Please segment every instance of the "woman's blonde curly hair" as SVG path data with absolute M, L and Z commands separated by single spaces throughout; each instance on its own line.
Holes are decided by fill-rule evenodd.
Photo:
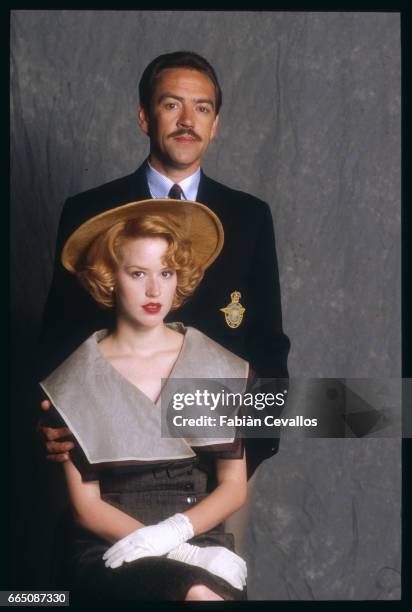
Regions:
M 163 238 L 169 243 L 164 259 L 164 264 L 175 270 L 177 277 L 177 285 L 176 292 L 172 305 L 172 309 L 176 309 L 184 303 L 195 290 L 204 275 L 204 269 L 200 266 L 196 265 L 192 250 L 192 243 L 184 235 L 180 227 L 170 215 L 160 216 L 148 214 L 137 218 L 119 222 L 97 236 L 77 266 L 76 275 L 82 284 L 99 305 L 106 308 L 113 308 L 115 304 L 113 288 L 115 284 L 115 274 L 120 261 L 120 248 L 127 240 L 145 237 Z

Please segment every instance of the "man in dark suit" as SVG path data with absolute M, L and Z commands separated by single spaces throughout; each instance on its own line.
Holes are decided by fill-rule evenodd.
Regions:
M 150 137 L 150 153 L 148 158 L 134 173 L 68 199 L 64 206 L 58 233 L 54 274 L 45 310 L 41 346 L 41 376 L 46 375 L 96 329 L 111 326 L 111 313 L 100 309 L 60 263 L 61 250 L 68 236 L 84 221 L 105 210 L 141 199 L 172 197 L 198 201 L 210 207 L 220 218 L 225 232 L 225 243 L 221 255 L 209 269 L 193 298 L 173 313 L 169 320 L 179 320 L 200 330 L 249 362 L 259 376 L 267 378 L 287 378 L 287 356 L 290 344 L 282 329 L 279 277 L 271 212 L 267 204 L 251 195 L 231 189 L 207 177 L 200 168 L 202 158 L 216 133 L 222 96 L 215 72 L 205 59 L 191 52 L 178 52 L 160 56 L 151 62 L 143 73 L 139 87 L 140 101 L 139 126 Z M 277 451 L 277 440 L 250 440 L 249 472 L 263 459 Z M 47 429 L 43 430 L 48 438 L 49 459 L 64 460 L 71 443 L 54 442 L 63 431 Z

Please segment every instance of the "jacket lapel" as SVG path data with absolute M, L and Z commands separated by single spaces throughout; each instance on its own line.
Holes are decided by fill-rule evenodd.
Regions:
M 201 170 L 201 177 L 198 190 L 197 201 L 206 205 L 212 210 L 219 216 L 223 213 L 222 204 L 222 195 L 220 185 L 215 181 L 211 179 Z
M 130 201 L 136 201 L 140 200 L 151 199 L 151 195 L 149 189 L 146 177 L 146 159 L 132 176 L 134 176 L 130 186 Z

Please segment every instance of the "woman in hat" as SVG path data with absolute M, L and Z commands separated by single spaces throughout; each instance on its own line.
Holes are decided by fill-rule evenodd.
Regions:
M 168 312 L 182 304 L 194 291 L 223 246 L 223 229 L 217 216 L 202 204 L 178 200 L 148 200 L 128 204 L 101 214 L 86 222 L 70 236 L 62 252 L 62 264 L 76 276 L 96 301 L 104 307 L 115 308 L 116 321 L 113 330 L 99 330 L 89 338 L 41 384 L 58 415 L 73 433 L 76 442 L 70 460 L 63 465 L 74 520 L 71 527 L 66 522 L 60 548 L 64 558 L 64 576 L 69 579 L 73 595 L 98 599 L 197 600 L 246 599 L 246 564 L 234 551 L 233 535 L 224 533 L 223 521 L 243 505 L 247 493 L 246 468 L 242 441 L 232 436 L 226 439 L 161 437 L 160 396 L 172 379 L 238 379 L 243 391 L 249 371 L 247 363 L 194 328 L 163 322 Z

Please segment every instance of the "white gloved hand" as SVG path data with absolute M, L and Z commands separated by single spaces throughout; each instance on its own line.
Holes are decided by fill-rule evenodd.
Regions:
M 216 546 L 200 547 L 186 543 L 183 543 L 168 553 L 167 558 L 187 563 L 196 566 L 201 567 L 222 578 L 236 588 L 241 590 L 246 585 L 247 569 L 245 561 L 238 555 L 224 547 Z
M 158 556 L 163 555 L 194 536 L 194 530 L 189 518 L 185 515 L 178 513 L 157 524 L 140 528 L 131 533 L 117 542 L 104 553 L 103 558 L 106 567 L 115 568 L 120 566 L 125 562 L 130 562 L 137 559 L 150 556 Z

